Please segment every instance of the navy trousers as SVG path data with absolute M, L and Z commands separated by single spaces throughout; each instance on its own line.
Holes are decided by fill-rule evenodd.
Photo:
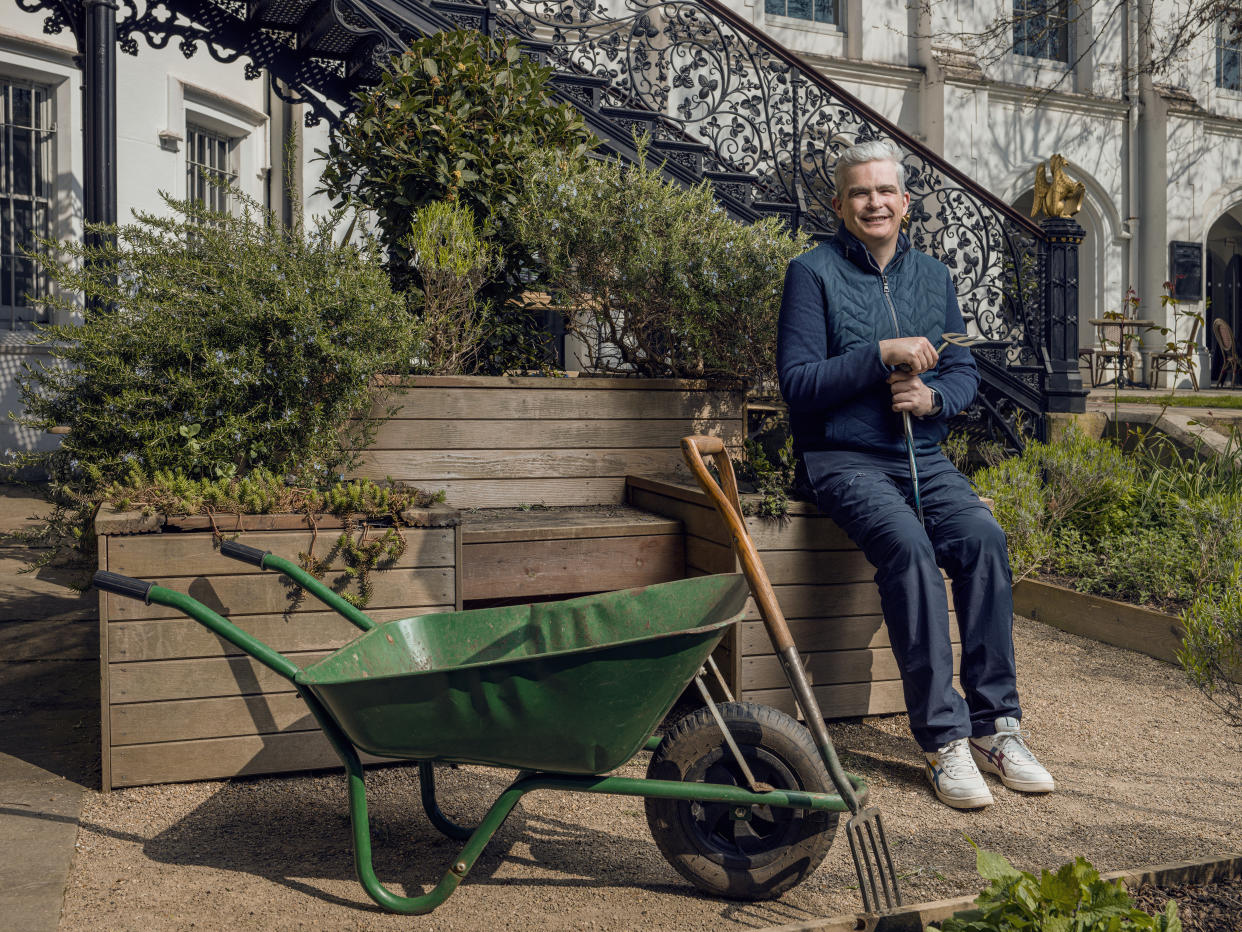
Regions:
M 920 524 L 913 504 L 913 489 L 904 460 L 880 467 L 865 461 L 839 465 L 817 476 L 813 488 L 818 507 L 847 532 L 877 570 L 875 577 L 892 646 L 900 668 L 913 737 L 925 751 L 934 751 L 953 739 L 994 734 L 994 719 L 1009 716 L 1020 719 L 1012 636 L 1012 588 L 1005 535 L 986 506 L 979 501 L 966 477 L 943 461 L 945 466 L 919 478 L 926 529 Z M 959 692 L 954 688 L 947 594 L 939 567 L 949 575 L 962 649 Z

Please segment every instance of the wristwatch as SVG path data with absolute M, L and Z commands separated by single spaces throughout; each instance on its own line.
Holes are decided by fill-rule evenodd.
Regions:
M 929 388 L 932 398 L 932 407 L 927 416 L 933 416 L 940 413 L 943 408 L 943 404 L 942 397 L 936 388 Z

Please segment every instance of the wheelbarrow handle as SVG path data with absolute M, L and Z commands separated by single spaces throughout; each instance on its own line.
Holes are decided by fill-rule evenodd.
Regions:
M 229 621 L 189 595 L 159 586 L 154 583 L 106 571 L 99 571 L 93 576 L 94 585 L 100 590 L 131 598 L 175 608 L 202 624 L 275 672 L 292 681 L 300 671 L 299 667 L 287 658 L 237 627 Z
M 297 564 L 266 551 L 232 540 L 221 542 L 220 553 L 224 556 L 264 569 L 275 570 L 290 578 L 295 583 L 364 631 L 369 631 L 377 626 L 376 622 Z

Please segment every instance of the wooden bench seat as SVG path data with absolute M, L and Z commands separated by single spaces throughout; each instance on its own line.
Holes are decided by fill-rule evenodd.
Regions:
M 561 597 L 654 584 L 685 577 L 685 565 L 682 522 L 623 504 L 599 506 L 544 508 L 493 508 L 468 510 L 462 514 L 462 550 L 460 562 L 462 601 L 466 607 L 555 596 Z

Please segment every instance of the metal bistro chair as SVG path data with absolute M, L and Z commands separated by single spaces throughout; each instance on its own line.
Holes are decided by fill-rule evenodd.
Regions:
M 1238 355 L 1233 330 L 1224 319 L 1218 318 L 1213 321 L 1212 326 L 1216 344 L 1222 355 L 1222 364 L 1216 388 L 1223 386 L 1227 372 L 1231 374 L 1231 383 L 1233 387 L 1237 388 L 1237 379 L 1242 360 Z
M 1166 367 L 1173 372 L 1176 380 L 1176 373 L 1183 370 L 1188 373 L 1194 391 L 1200 390 L 1195 369 L 1195 360 L 1198 330 L 1202 320 L 1196 316 L 1193 320 L 1191 332 L 1187 342 L 1179 344 L 1180 349 L 1168 350 L 1151 354 L 1150 359 L 1151 371 L 1149 377 L 1150 388 L 1156 388 L 1160 371 Z
M 1116 379 L 1122 379 L 1123 373 L 1130 383 L 1136 382 L 1134 365 L 1138 354 L 1129 349 L 1125 329 L 1120 322 L 1116 324 L 1110 323 L 1097 325 L 1097 346 L 1093 353 L 1094 368 L 1092 380 L 1093 386 L 1102 384 L 1105 369 L 1111 365 L 1117 370 Z

